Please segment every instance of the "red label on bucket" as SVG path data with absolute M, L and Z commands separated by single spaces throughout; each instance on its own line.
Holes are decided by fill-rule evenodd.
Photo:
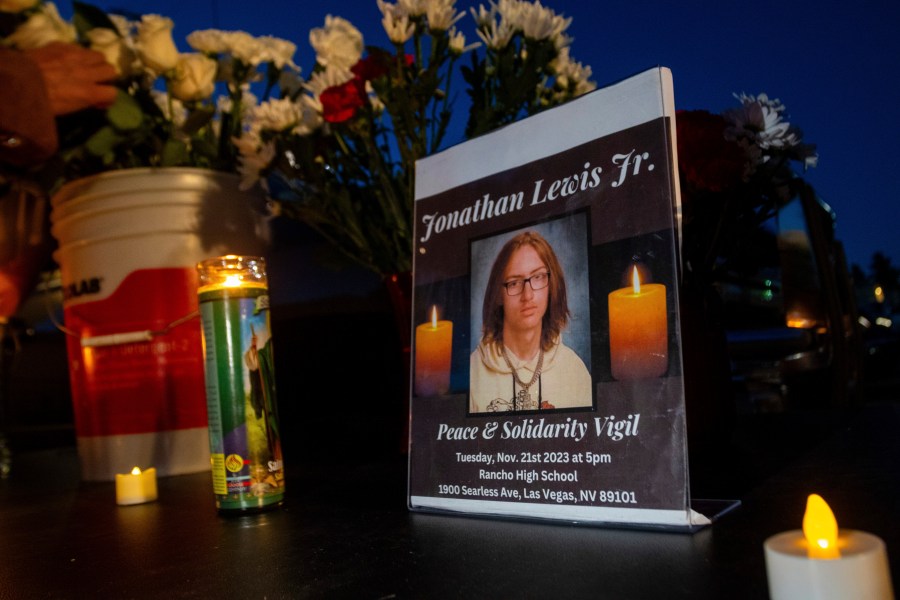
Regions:
M 148 341 L 83 348 L 79 338 L 70 335 L 67 341 L 71 387 L 77 437 L 149 433 L 207 426 L 207 421 L 201 329 L 199 319 L 194 318 L 173 327 L 166 334 L 154 336 Z M 165 268 L 133 271 L 114 292 L 104 300 L 83 303 L 65 308 L 65 325 L 83 338 L 166 329 L 170 324 L 197 310 L 197 276 L 194 268 Z

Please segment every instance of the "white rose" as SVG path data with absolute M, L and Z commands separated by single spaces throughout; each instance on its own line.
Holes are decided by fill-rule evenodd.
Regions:
M 90 48 L 102 53 L 110 64 L 115 67 L 118 76 L 128 76 L 133 73 L 136 57 L 133 49 L 128 46 L 127 41 L 110 28 L 96 28 L 87 32 L 86 36 L 90 42 Z
M 157 15 L 143 15 L 141 22 L 138 26 L 137 49 L 144 64 L 155 73 L 161 73 L 175 68 L 179 55 L 178 51 L 172 38 L 172 31 L 175 25 L 171 19 Z
M 176 64 L 174 76 L 170 81 L 172 95 L 179 100 L 186 101 L 200 100 L 209 97 L 213 94 L 215 86 L 215 77 L 217 69 L 217 61 L 199 53 L 181 54 Z
M 350 22 L 340 17 L 334 17 L 327 15 L 324 28 L 315 28 L 310 31 L 310 43 L 316 52 L 318 63 L 324 66 L 334 66 L 339 68 L 348 69 L 354 65 L 360 60 L 363 50 L 363 35 Z
M 69 43 L 75 41 L 76 35 L 74 26 L 65 22 L 60 16 L 56 7 L 52 2 L 46 2 L 39 11 L 30 16 L 27 21 L 20 25 L 11 35 L 6 38 L 6 44 L 21 49 L 29 49 L 42 47 L 57 41 Z
M 133 48 L 133 44 L 131 38 L 133 29 L 135 28 L 135 24 L 126 17 L 118 14 L 111 13 L 107 15 L 116 28 L 116 29 L 120 35 L 128 40 L 128 45 Z
M 39 0 L 0 0 L 0 11 L 11 13 L 17 13 L 33 7 L 37 4 Z

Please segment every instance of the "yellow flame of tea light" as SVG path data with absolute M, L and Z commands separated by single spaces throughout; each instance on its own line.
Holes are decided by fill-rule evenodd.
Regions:
M 811 494 L 808 498 L 802 526 L 804 535 L 809 545 L 809 557 L 814 558 L 830 559 L 841 557 L 837 546 L 838 532 L 838 525 L 832 510 L 822 497 L 817 494 Z

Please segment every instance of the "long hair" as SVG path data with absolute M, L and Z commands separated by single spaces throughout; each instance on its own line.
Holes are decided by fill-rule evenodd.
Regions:
M 512 238 L 504 244 L 493 263 L 485 292 L 482 313 L 482 337 L 485 344 L 502 344 L 504 319 L 503 296 L 506 292 L 502 285 L 505 271 L 514 252 L 520 248 L 527 245 L 534 249 L 550 273 L 548 306 L 542 320 L 541 345 L 545 351 L 550 350 L 560 334 L 567 324 L 569 316 L 565 278 L 562 267 L 552 247 L 541 235 L 534 231 L 525 231 Z

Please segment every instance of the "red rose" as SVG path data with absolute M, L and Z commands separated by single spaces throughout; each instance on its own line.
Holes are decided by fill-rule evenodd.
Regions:
M 701 110 L 677 111 L 676 116 L 677 139 L 679 167 L 686 183 L 695 188 L 719 192 L 742 182 L 747 159 L 745 151 L 736 144 L 725 139 L 724 134 L 727 124 L 723 117 Z
M 359 108 L 363 106 L 366 101 L 365 83 L 360 79 L 355 78 L 343 84 L 328 88 L 321 93 L 319 98 L 323 108 L 323 119 L 330 123 L 340 123 L 348 120 L 354 116 Z
M 372 48 L 367 57 L 359 61 L 351 68 L 351 72 L 357 77 L 365 81 L 371 81 L 387 74 L 391 64 L 395 59 L 394 55 L 388 53 L 382 50 Z M 405 55 L 405 62 L 407 67 L 414 63 L 414 58 L 410 55 Z
M 351 72 L 358 78 L 364 81 L 369 81 L 387 74 L 389 67 L 389 62 L 380 54 L 372 54 L 359 61 L 351 68 Z

